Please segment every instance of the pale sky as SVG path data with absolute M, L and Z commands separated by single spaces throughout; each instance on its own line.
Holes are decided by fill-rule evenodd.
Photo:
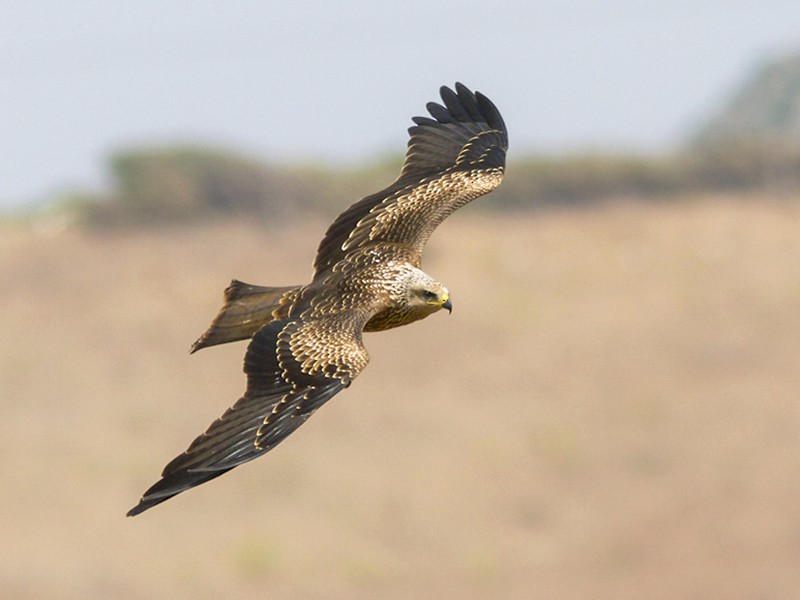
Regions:
M 399 1 L 177 2 L 146 0 L 119 2 L 0 0 L 0 208 L 43 199 L 49 194 L 72 187 L 98 188 L 104 184 L 105 162 L 110 152 L 133 145 L 199 141 L 239 150 L 266 161 L 305 159 L 345 163 L 404 150 L 411 115 L 423 114 L 426 101 L 438 99 L 438 86 L 459 80 L 495 100 L 510 131 L 510 162 L 516 153 L 602 147 L 656 150 L 674 145 L 759 62 L 777 54 L 800 49 L 800 3 L 796 0 L 657 0 Z

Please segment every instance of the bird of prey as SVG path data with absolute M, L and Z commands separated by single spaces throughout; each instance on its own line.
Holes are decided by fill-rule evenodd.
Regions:
M 282 287 L 253 286 L 234 279 L 225 291 L 224 304 L 207 331 L 193 345 L 192 352 L 213 345 L 251 338 L 243 361 L 247 382 L 243 396 L 165 467 L 160 478 L 128 513 L 130 517 L 268 452 L 305 422 L 318 408 L 351 383 L 369 362 L 361 333 L 389 329 L 415 322 L 441 309 L 452 310 L 449 289 L 421 270 L 421 251 L 435 228 L 453 211 L 497 187 L 503 177 L 508 140 L 506 126 L 491 100 L 457 82 L 454 90 L 444 86 L 439 90 L 444 105 L 431 102 L 425 106 L 432 117 L 414 117 L 403 166 L 396 181 L 380 192 L 365 197 L 345 210 L 329 227 L 317 250 L 312 281 L 306 285 Z

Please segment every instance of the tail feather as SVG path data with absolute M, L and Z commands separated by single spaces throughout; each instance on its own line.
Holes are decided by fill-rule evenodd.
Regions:
M 190 352 L 193 353 L 205 347 L 251 338 L 262 326 L 276 319 L 284 318 L 301 286 L 270 287 L 253 285 L 233 279 L 224 294 L 225 302 L 207 330 L 192 346 Z

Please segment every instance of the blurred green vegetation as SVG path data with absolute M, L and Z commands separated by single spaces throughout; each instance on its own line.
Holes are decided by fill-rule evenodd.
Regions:
M 206 146 L 177 145 L 169 147 L 136 148 L 117 151 L 109 158 L 110 188 L 106 193 L 73 192 L 56 200 L 74 212 L 83 223 L 97 227 L 136 225 L 151 225 L 193 221 L 223 216 L 243 215 L 265 221 L 281 221 L 312 212 L 328 213 L 345 198 L 375 190 L 392 180 L 400 161 L 382 159 L 365 169 L 334 169 L 316 164 L 270 165 L 238 152 Z
M 316 164 L 275 166 L 219 149 L 180 146 L 175 148 L 139 149 L 117 153 L 110 159 L 111 191 L 103 195 L 75 194 L 67 200 L 82 222 L 97 227 L 178 223 L 218 217 L 241 215 L 267 222 L 279 222 L 314 213 L 331 217 L 357 199 L 389 185 L 399 172 L 402 156 L 389 157 L 360 168 L 335 168 Z M 660 201 L 692 193 L 782 191 L 800 190 L 800 146 L 754 141 L 708 146 L 659 155 L 638 155 L 595 152 L 574 155 L 510 157 L 505 181 L 488 202 L 479 204 L 486 210 L 524 210 L 556 205 L 579 205 L 621 197 Z
M 558 204 L 583 204 L 615 198 L 625 197 L 643 200 L 666 200 L 688 194 L 717 193 L 749 193 L 761 190 L 770 192 L 800 190 L 800 145 L 767 144 L 756 141 L 743 141 L 734 145 L 711 146 L 701 149 L 689 148 L 661 155 L 632 155 L 608 153 L 579 154 L 556 157 L 530 157 L 511 163 L 506 179 L 494 196 L 492 204 L 500 208 L 511 207 L 520 208 Z
M 693 146 L 702 147 L 750 143 L 789 145 L 797 144 L 800 139 L 800 53 L 796 52 L 778 56 L 759 64 L 747 74 L 741 83 L 692 137 Z
M 82 198 L 83 215 L 90 224 L 139 223 L 145 224 L 182 221 L 218 215 L 241 214 L 256 215 L 265 219 L 286 218 L 293 212 L 307 210 L 310 196 L 320 187 L 311 170 L 298 177 L 296 173 L 270 167 L 252 158 L 236 153 L 214 148 L 181 145 L 172 147 L 144 148 L 120 151 L 112 155 L 108 163 L 112 185 L 108 194 Z

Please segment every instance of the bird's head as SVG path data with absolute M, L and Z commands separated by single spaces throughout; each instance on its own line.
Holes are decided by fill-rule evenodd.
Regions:
M 449 292 L 445 286 L 420 270 L 415 270 L 407 283 L 405 303 L 418 318 L 422 318 L 443 308 L 451 312 L 452 306 Z
M 432 282 L 432 284 L 411 288 L 412 298 L 410 304 L 426 309 L 431 313 L 443 308 L 451 312 L 452 310 L 452 305 L 448 291 L 444 286 L 437 282 Z

